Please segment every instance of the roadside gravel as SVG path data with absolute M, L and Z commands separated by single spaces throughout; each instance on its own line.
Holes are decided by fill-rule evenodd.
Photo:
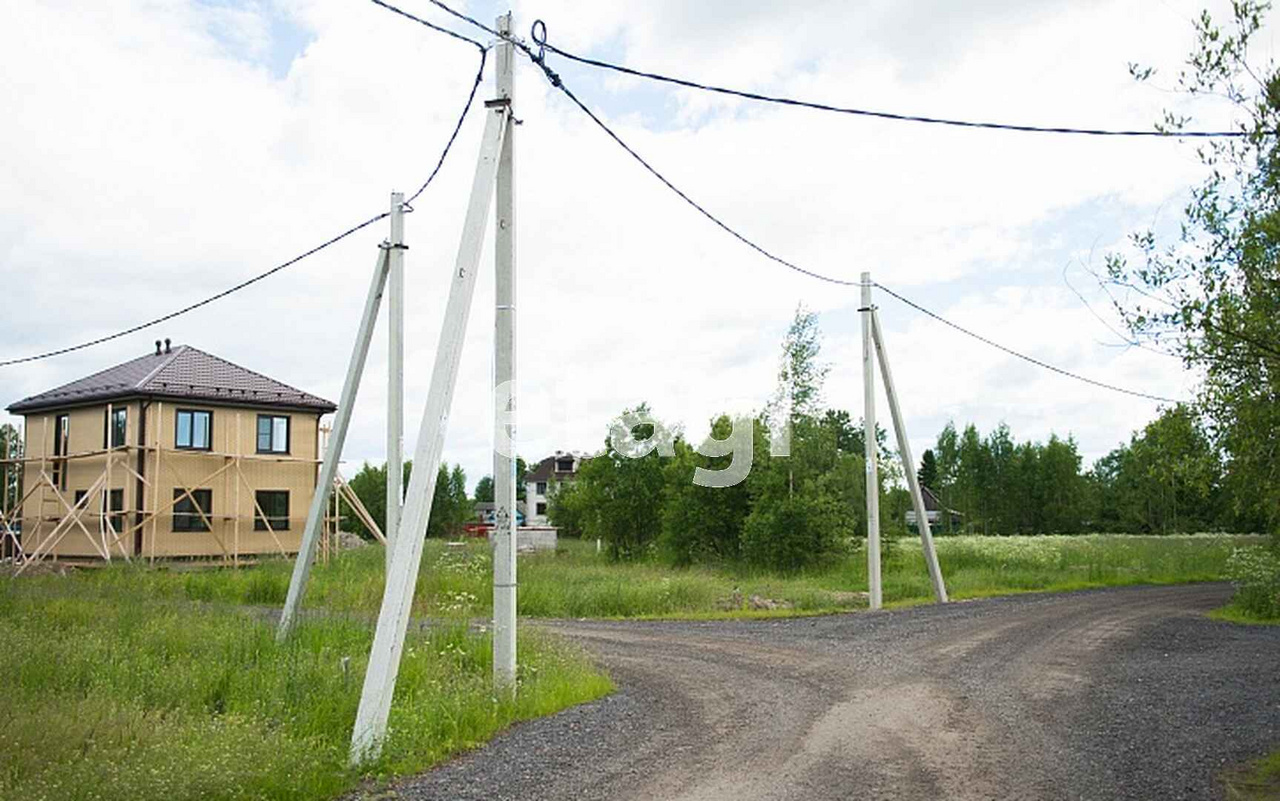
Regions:
M 891 611 L 775 621 L 658 622 L 559 621 L 542 625 L 582 643 L 608 668 L 621 689 L 611 697 L 512 728 L 483 748 L 395 786 L 392 797 L 408 799 L 1035 799 L 1198 799 L 1222 797 L 1216 780 L 1222 769 L 1280 746 L 1280 627 L 1248 627 L 1207 619 L 1203 613 L 1227 601 L 1229 586 L 1201 585 L 1098 590 L 1060 595 L 1029 595 Z

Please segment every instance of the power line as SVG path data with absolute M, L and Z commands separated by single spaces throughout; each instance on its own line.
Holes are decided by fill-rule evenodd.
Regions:
M 409 206 L 423 193 L 436 177 L 443 165 L 454 143 L 471 108 L 482 80 L 487 58 L 487 48 L 481 46 L 479 65 L 470 92 L 451 134 L 434 168 L 426 180 L 419 188 L 406 202 Z
M 389 216 L 389 212 L 383 212 L 280 264 L 213 295 L 179 309 L 123 330 L 74 345 L 23 357 L 0 361 L 0 368 L 41 360 L 85 349 L 130 335 L 165 322 L 210 304 L 263 280 L 319 252 Z M 427 22 L 378 0 L 370 1 L 432 29 L 477 46 L 480 52 L 479 68 L 463 109 L 432 171 L 426 180 L 406 202 L 408 206 L 421 195 L 437 176 L 453 146 L 464 121 L 470 110 L 482 79 L 487 57 L 487 47 L 478 41 Z
M 1106 129 L 1065 126 L 1045 126 L 978 121 L 864 109 L 765 94 L 701 83 L 687 79 L 632 68 L 622 65 L 582 56 L 569 52 L 547 42 L 545 24 L 540 20 L 535 22 L 531 36 L 538 47 L 582 64 L 633 76 L 708 92 L 737 97 L 750 100 L 835 113 L 904 122 L 910 122 L 957 127 L 1032 133 L 1080 135 L 1104 137 L 1199 138 L 1239 138 L 1248 135 L 1242 131 L 1183 131 Z
M 319 245 L 285 262 L 216 294 L 177 310 L 124 330 L 75 345 L 24 357 L 0 361 L 0 368 L 44 359 L 84 349 L 129 335 L 172 319 L 207 305 L 267 278 L 389 216 L 389 212 L 384 212 L 352 227 Z
M 399 8 L 381 0 L 370 0 L 376 5 L 433 30 L 459 40 L 467 42 L 476 46 L 482 50 L 486 49 L 484 44 L 476 40 L 425 20 Z M 478 24 L 473 20 L 467 19 L 474 24 Z
M 1178 404 L 1183 402 L 1176 399 L 1146 393 L 1102 382 L 1064 369 L 1014 350 L 958 324 L 909 299 L 878 282 L 872 281 L 873 285 L 904 304 L 965 335 L 1014 357 L 1064 376 L 1101 388 L 1124 394 L 1155 401 Z
M 535 54 L 528 47 L 520 47 L 544 73 L 549 81 L 565 95 L 619 146 L 676 195 L 722 230 L 765 257 L 794 271 L 827 283 L 845 286 L 861 286 L 861 282 L 828 276 L 799 266 L 768 251 L 720 219 L 680 189 L 633 149 L 574 94 L 557 74 L 546 65 L 541 53 Z M 1080 375 L 1019 352 L 952 322 L 880 284 L 874 284 L 896 299 L 966 335 L 1005 353 L 1061 375 L 1101 388 L 1133 396 L 1162 402 L 1177 403 L 1177 400 L 1116 386 Z

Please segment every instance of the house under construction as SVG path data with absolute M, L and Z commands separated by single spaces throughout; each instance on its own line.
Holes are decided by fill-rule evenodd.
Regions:
M 249 554 L 296 553 L 316 484 L 321 448 L 321 418 L 337 408 L 332 403 L 189 346 L 170 347 L 166 339 L 154 352 L 12 404 L 8 410 L 25 418 L 25 450 L 22 458 L 4 460 L 6 470 L 21 470 L 24 491 L 15 509 L 0 510 L 0 536 L 25 564 L 43 559 L 214 557 L 236 562 Z

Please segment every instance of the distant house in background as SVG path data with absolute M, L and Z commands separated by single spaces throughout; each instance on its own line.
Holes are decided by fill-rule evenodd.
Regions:
M 25 417 L 24 501 L 14 516 L 19 517 L 22 549 L 28 557 L 217 557 L 237 560 L 243 554 L 296 553 L 317 478 L 320 417 L 335 410 L 335 404 L 189 346 L 170 347 L 167 339 L 151 353 L 10 405 L 8 411 Z
M 526 507 L 530 526 L 546 526 L 550 522 L 547 515 L 550 499 L 558 485 L 574 479 L 585 457 L 567 452 L 557 451 L 554 455 L 544 458 L 526 473 Z
M 946 508 L 940 501 L 932 490 L 922 484 L 921 491 L 926 511 L 926 518 L 932 531 L 937 531 L 941 527 L 946 528 L 947 515 L 949 514 L 952 528 L 959 528 L 962 522 L 962 513 Z M 915 511 L 911 509 L 905 513 L 905 520 L 908 527 L 916 527 L 917 523 Z

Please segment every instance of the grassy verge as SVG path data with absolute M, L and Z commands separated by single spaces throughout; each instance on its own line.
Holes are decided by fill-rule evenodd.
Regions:
M 1280 625 L 1280 618 L 1272 617 L 1260 617 L 1233 603 L 1208 613 L 1210 618 L 1223 621 L 1248 625 Z
M 656 562 L 616 564 L 595 553 L 594 544 L 568 540 L 557 551 L 520 557 L 519 614 L 537 617 L 675 617 L 690 618 L 808 614 L 847 610 L 866 605 L 861 593 L 867 589 L 865 558 L 860 550 L 842 556 L 820 569 L 784 576 L 733 564 L 676 569 Z M 960 599 L 1032 591 L 1061 591 L 1108 586 L 1221 580 L 1231 551 L 1258 538 L 1223 536 L 1182 536 L 1148 537 L 1094 535 L 1023 537 L 938 537 L 939 556 L 951 597 Z M 172 573 L 114 568 L 102 571 L 94 579 L 105 586 L 147 586 L 152 596 L 240 604 L 277 605 L 283 601 L 289 578 L 290 563 L 277 560 L 250 570 Z M 491 614 L 491 563 L 488 546 L 482 542 L 456 548 L 431 540 L 426 547 L 415 603 L 417 615 Z M 383 561 L 381 548 L 365 548 L 316 566 L 306 600 L 307 606 L 374 614 L 381 601 Z M 895 542 L 884 564 L 884 594 L 887 603 L 901 605 L 930 600 L 931 591 L 918 540 Z M 752 609 L 751 596 L 779 603 L 776 609 Z
M 1244 768 L 1228 772 L 1223 778 L 1226 798 L 1230 801 L 1262 801 L 1280 798 L 1280 750 L 1266 757 L 1255 761 Z
M 333 797 L 364 782 L 419 771 L 458 751 L 478 745 L 512 722 L 541 715 L 608 693 L 612 685 L 580 652 L 529 631 L 522 636 L 520 692 L 515 702 L 494 699 L 490 684 L 491 641 L 460 622 L 410 634 L 404 653 L 388 737 L 381 758 L 358 772 L 347 766 L 347 750 L 371 635 L 367 621 L 332 619 L 305 621 L 288 645 L 276 645 L 271 624 L 246 611 L 206 605 L 156 603 L 143 587 L 123 589 L 120 581 L 98 581 L 94 576 L 50 577 L 0 583 L 0 663 L 5 697 L 0 706 L 0 797 L 42 799 L 312 799 Z

